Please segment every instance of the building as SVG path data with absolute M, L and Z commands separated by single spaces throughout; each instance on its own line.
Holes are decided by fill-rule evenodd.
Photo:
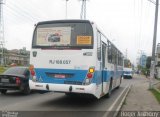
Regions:
M 147 57 L 144 53 L 142 54 L 141 55 L 139 61 L 140 64 L 139 65 L 144 68 L 146 67 L 146 63 Z
M 1 64 L 2 65 L 10 65 L 14 63 L 14 64 L 19 65 L 25 66 L 29 65 L 29 60 L 30 52 L 25 49 L 27 48 L 22 48 L 24 49 L 18 49 L 20 50 L 16 49 L 10 50 L 5 49 L 4 53 L 3 51 L 3 57 L 2 55 L 0 56 L 1 62 L 0 60 Z
M 160 78 L 160 43 L 158 43 L 156 52 L 155 63 L 155 73 L 157 78 Z
M 160 66 L 160 43 L 158 43 L 156 52 L 156 56 L 155 61 L 157 66 Z

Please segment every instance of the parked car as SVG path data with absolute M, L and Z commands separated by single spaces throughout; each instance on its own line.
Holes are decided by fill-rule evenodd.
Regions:
M 30 72 L 28 68 L 29 67 L 11 67 L 7 69 L 4 73 L 0 75 L 0 91 L 3 95 L 4 94 L 8 91 L 6 90 L 19 90 L 23 92 L 24 94 L 28 94 L 30 93 L 29 82 Z
M 133 77 L 133 72 L 132 68 L 123 68 L 123 78 L 125 78 L 132 79 Z

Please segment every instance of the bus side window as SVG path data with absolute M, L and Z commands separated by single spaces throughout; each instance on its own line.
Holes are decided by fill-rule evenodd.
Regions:
M 114 64 L 118 63 L 116 62 L 117 60 L 116 56 L 117 52 L 116 49 L 114 45 L 111 45 L 112 58 L 112 63 Z
M 106 61 L 105 56 L 106 58 L 106 47 L 107 45 L 106 44 L 102 42 L 102 63 L 103 61 L 102 66 L 104 69 L 105 67 L 106 63 L 105 65 L 106 62 L 105 59 Z
M 120 53 L 119 51 L 117 55 L 118 55 L 117 59 L 118 57 L 118 65 L 120 65 Z
M 121 58 L 120 65 L 123 66 L 123 56 L 121 52 Z
M 97 32 L 97 57 L 100 62 L 101 60 L 101 36 L 100 32 Z
M 111 52 L 112 48 L 111 50 L 111 44 L 108 40 L 108 63 L 112 63 L 112 50 Z
M 124 65 L 123 64 L 122 65 L 123 61 L 122 55 L 119 51 L 118 54 L 118 65 L 120 66 Z

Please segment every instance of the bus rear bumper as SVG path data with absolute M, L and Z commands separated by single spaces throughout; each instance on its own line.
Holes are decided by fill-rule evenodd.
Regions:
M 45 83 L 34 82 L 31 80 L 29 80 L 30 89 L 35 90 L 39 90 L 50 91 L 61 92 L 68 93 L 66 92 L 75 93 L 82 93 L 91 94 L 95 95 L 96 88 L 97 88 L 99 87 L 95 84 L 85 85 L 77 85 L 65 84 L 61 84 Z

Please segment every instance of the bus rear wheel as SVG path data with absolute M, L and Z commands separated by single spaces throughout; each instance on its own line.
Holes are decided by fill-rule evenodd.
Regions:
M 110 98 L 111 97 L 112 89 L 112 79 L 111 79 L 109 87 L 109 90 L 105 97 Z
M 120 84 L 115 88 L 118 89 L 119 89 L 122 81 L 122 76 L 120 79 Z

